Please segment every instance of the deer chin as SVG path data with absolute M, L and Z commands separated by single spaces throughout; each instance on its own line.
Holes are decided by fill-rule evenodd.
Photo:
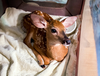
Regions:
M 56 44 L 54 45 L 57 46 L 62 45 L 58 43 Z
M 58 43 L 54 45 L 59 47 L 60 45 L 64 45 L 66 48 L 70 45 L 65 42 L 66 43 L 62 44 Z
M 70 45 L 65 42 L 63 45 L 66 47 L 68 47 Z

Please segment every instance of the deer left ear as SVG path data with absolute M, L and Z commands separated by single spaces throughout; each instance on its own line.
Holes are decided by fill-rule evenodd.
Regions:
M 31 20 L 34 25 L 38 28 L 46 28 L 47 26 L 47 21 L 41 16 L 34 14 L 29 15 L 31 16 Z
M 65 18 L 62 22 L 61 20 L 62 23 L 66 28 L 74 24 L 74 23 L 77 19 L 77 16 L 71 16 L 73 17 L 69 17 Z

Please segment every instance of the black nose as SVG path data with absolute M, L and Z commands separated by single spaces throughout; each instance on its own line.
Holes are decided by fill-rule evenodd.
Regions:
M 72 42 L 70 40 L 66 40 L 66 43 L 69 44 Z
M 71 42 L 68 38 L 67 40 L 63 40 L 62 44 L 65 44 L 65 42 L 68 46 Z

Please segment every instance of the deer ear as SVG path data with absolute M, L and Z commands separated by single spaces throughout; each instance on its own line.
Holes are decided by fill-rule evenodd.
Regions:
M 40 28 L 46 28 L 47 26 L 47 22 L 43 17 L 32 13 L 30 16 L 31 16 L 32 23 L 37 27 Z
M 66 28 L 74 24 L 74 23 L 77 19 L 77 16 L 74 16 L 66 18 L 60 22 L 62 22 L 62 23 Z

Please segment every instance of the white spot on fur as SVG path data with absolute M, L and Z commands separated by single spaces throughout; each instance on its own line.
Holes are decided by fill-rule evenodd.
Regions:
M 62 44 L 57 44 L 54 46 L 58 46 Z
M 66 42 L 65 44 L 63 44 L 67 49 L 69 45 L 68 46 Z

